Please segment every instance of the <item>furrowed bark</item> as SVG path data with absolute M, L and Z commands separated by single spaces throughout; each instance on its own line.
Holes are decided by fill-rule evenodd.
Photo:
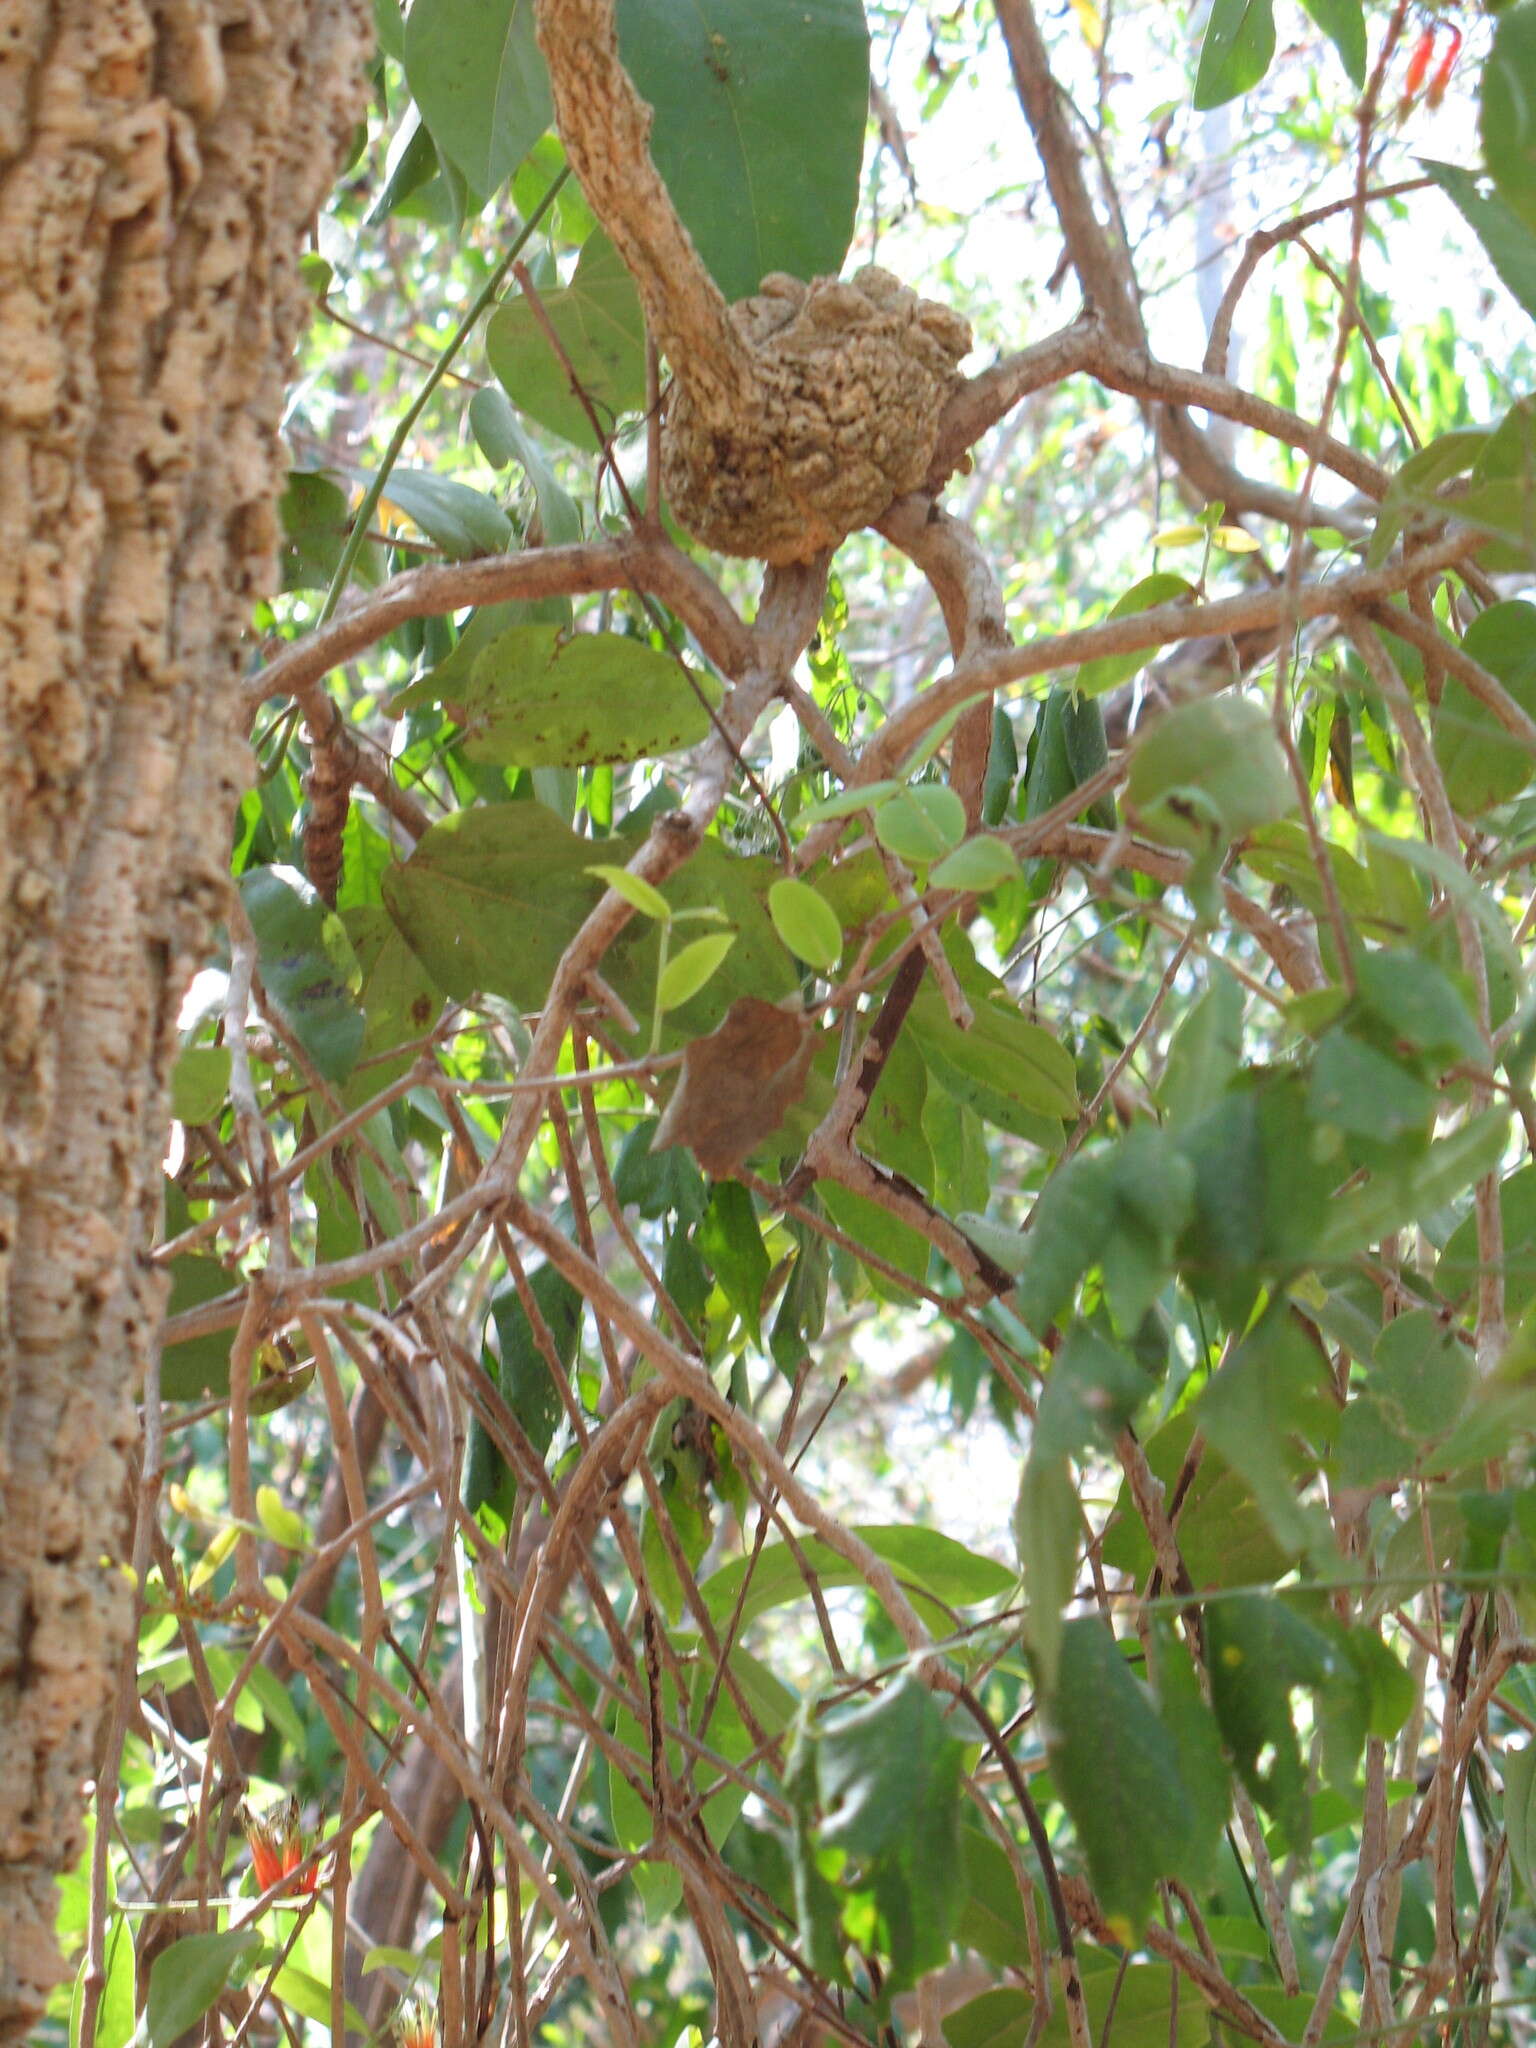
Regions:
M 289 357 L 306 307 L 295 261 L 356 119 L 372 27 L 365 0 L 15 0 L 0 58 L 0 1341 L 0 2033 L 0 2042 L 25 2038 L 58 1976 L 54 1878 L 76 1861 L 93 1739 L 120 1658 L 129 1603 L 120 1563 L 134 1392 L 158 1334 L 163 1292 L 144 1262 L 155 1216 L 178 1002 L 227 887 L 223 849 L 248 761 L 240 737 L 240 643 L 254 598 L 272 588 L 280 408 Z

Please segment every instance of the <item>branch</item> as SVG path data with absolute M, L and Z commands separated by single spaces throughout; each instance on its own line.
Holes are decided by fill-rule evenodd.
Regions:
M 963 385 L 946 408 L 929 482 L 938 483 L 954 472 L 964 451 L 1023 398 L 1072 374 L 1084 374 L 1145 404 L 1195 405 L 1293 447 L 1323 464 L 1360 492 L 1377 501 L 1384 497 L 1391 479 L 1376 463 L 1297 415 L 1208 372 L 1167 365 L 1150 356 L 1143 343 L 1128 344 L 1116 336 L 1098 313 L 1089 311 L 1045 341 L 1003 359 Z M 1307 513 L 1298 496 L 1239 478 L 1245 508 L 1287 521 L 1339 522 L 1335 511 Z
M 272 697 L 294 696 L 368 649 L 407 620 L 508 600 L 586 594 L 622 588 L 641 590 L 661 600 L 683 620 L 709 658 L 727 674 L 741 673 L 752 661 L 754 643 L 749 632 L 711 579 L 665 536 L 638 531 L 615 540 L 549 548 L 405 571 L 347 612 L 277 656 L 244 684 L 243 697 L 248 714 Z
M 1131 257 L 1100 222 L 1084 177 L 1081 153 L 1073 138 L 1030 0 L 994 0 L 1020 102 L 1033 135 L 1073 265 L 1092 304 L 1101 311 L 1108 331 L 1121 347 L 1144 352 L 1147 344 Z M 1155 432 L 1159 431 L 1177 468 L 1204 501 L 1221 500 L 1231 512 L 1247 512 L 1295 525 L 1334 523 L 1289 492 L 1247 477 L 1219 455 L 1183 409 L 1183 403 L 1206 404 L 1198 396 L 1170 403 L 1163 394 L 1137 389 Z
M 651 160 L 648 145 L 653 113 L 636 91 L 619 58 L 613 0 L 537 0 L 537 36 L 547 62 L 558 130 L 587 198 L 637 284 L 653 340 L 701 405 L 736 416 L 751 407 L 755 385 L 750 356 L 729 318 L 726 301 L 706 270 Z

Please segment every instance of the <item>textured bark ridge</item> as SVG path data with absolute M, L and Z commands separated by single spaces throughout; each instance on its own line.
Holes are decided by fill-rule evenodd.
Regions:
M 971 347 L 970 327 L 959 315 L 911 291 L 885 270 L 869 266 L 846 283 L 822 277 L 807 285 L 780 273 L 764 278 L 759 294 L 732 307 L 731 323 L 749 353 L 755 402 L 737 413 L 695 400 L 681 376 L 669 406 L 663 442 L 663 480 L 673 511 L 690 533 L 719 551 L 782 563 L 807 558 L 881 516 L 894 498 L 922 483 L 933 455 L 942 408 L 960 381 L 957 366 Z
M 373 30 L 367 0 L 10 0 L 0 32 L 0 1826 L 0 2042 L 29 2038 L 57 1972 L 54 1877 L 80 1853 L 82 1784 L 94 1771 L 93 1739 L 119 1667 L 129 1606 L 121 1565 L 134 1391 L 157 1340 L 163 1291 L 143 1259 L 156 1215 L 177 1007 L 222 895 L 231 815 L 247 770 L 236 690 L 252 600 L 272 587 L 280 409 L 288 361 L 306 306 L 296 260 L 358 114 Z
M 881 516 L 895 497 L 923 482 L 936 446 L 939 412 L 960 381 L 957 365 L 971 345 L 965 320 L 872 267 L 848 282 L 765 277 L 758 295 L 729 308 L 703 265 L 648 155 L 651 113 L 619 61 L 613 0 L 536 0 L 539 41 L 548 62 L 558 130 L 592 207 L 636 281 L 652 336 L 674 377 L 663 441 L 663 479 L 676 517 L 698 538 L 721 551 L 784 564 L 806 559 Z

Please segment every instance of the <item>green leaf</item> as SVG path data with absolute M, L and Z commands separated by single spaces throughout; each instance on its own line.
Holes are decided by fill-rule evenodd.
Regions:
M 1204 2048 L 1209 2036 L 1208 2007 L 1182 1987 L 1170 1965 L 1146 1962 L 1124 1964 L 1086 1946 L 1079 1950 L 1087 2006 L 1094 2017 L 1113 2012 L 1112 2025 L 1106 2030 L 1109 2048 Z M 1033 1993 L 1010 1986 L 987 1991 L 943 2016 L 944 2039 L 954 2048 L 1066 2048 L 1073 2039 L 1062 1998 L 1056 1997 L 1044 2026 L 1038 2026 Z M 1285 2038 L 1298 2038 L 1307 2015 L 1305 2007 Z
M 691 942 L 669 959 L 658 980 L 656 998 L 658 1009 L 664 1013 L 676 1010 L 686 1003 L 710 981 L 736 943 L 736 933 L 713 934 Z
M 570 284 L 541 292 L 541 302 L 575 374 L 607 429 L 622 413 L 641 410 L 646 399 L 644 321 L 633 282 L 607 237 L 594 233 L 583 246 Z M 571 391 L 568 370 L 556 357 L 527 299 L 521 297 L 499 307 L 486 326 L 486 349 L 491 368 L 514 405 L 547 428 L 583 449 L 594 452 L 599 445 L 586 411 Z
M 1059 1674 L 1049 1702 L 1052 1773 L 1086 1855 L 1095 1891 L 1118 1935 L 1130 1944 L 1145 1922 L 1159 1878 L 1197 1869 L 1208 1873 L 1216 1832 L 1210 1822 L 1217 1805 L 1210 1786 L 1201 1782 L 1198 1807 L 1193 1807 L 1184 1783 L 1181 1747 L 1156 1713 L 1149 1693 L 1133 1676 L 1113 1635 L 1100 1620 L 1085 1617 L 1069 1621 L 1064 1628 Z M 1202 1752 L 1209 1763 L 1220 1759 L 1209 1739 Z
M 965 810 L 960 796 L 946 786 L 929 784 L 902 790 L 879 805 L 873 816 L 875 837 L 886 850 L 913 865 L 924 865 L 942 858 L 961 842 L 965 833 Z
M 901 782 L 887 777 L 838 791 L 805 807 L 800 816 L 803 822 L 810 824 L 848 817 L 864 811 L 899 792 L 904 786 Z
M 1310 1474 L 1294 1446 L 1303 1439 L 1326 1445 L 1338 1424 L 1324 1358 L 1286 1309 L 1272 1310 L 1215 1374 L 1194 1406 L 1195 1424 L 1228 1464 L 1246 1480 L 1273 1536 L 1291 1558 L 1313 1550 L 1326 1559 L 1332 1538 L 1325 1514 L 1296 1500 L 1298 1482 Z
M 399 0 L 373 0 L 373 16 L 380 52 L 403 63 L 403 24 L 399 9 Z
M 493 641 L 476 657 L 461 696 L 466 758 L 503 765 L 566 766 L 627 762 L 677 751 L 703 740 L 711 726 L 702 684 L 674 656 L 625 635 L 607 632 L 565 634 L 550 624 L 516 625 Z
M 913 1678 L 902 1678 L 872 1701 L 826 1715 L 816 1728 L 814 1739 L 817 1796 L 822 1812 L 818 1845 L 846 1853 L 843 1885 L 871 1890 L 878 1910 L 879 1946 L 890 1962 L 890 1989 L 905 1985 L 946 1960 L 963 1890 L 953 1881 L 960 1864 L 962 1745 L 929 1689 Z
M 621 0 L 617 13 L 621 56 L 641 95 L 654 110 L 650 154 L 703 260 L 728 300 L 749 296 L 768 272 L 785 271 L 804 279 L 840 271 L 853 230 L 868 108 L 869 42 L 861 0 L 797 0 L 791 34 L 784 19 L 755 0 Z
M 272 1986 L 273 1997 L 298 2012 L 318 2027 L 329 2031 L 332 2013 L 331 1988 L 328 1978 L 323 1980 L 289 1961 L 278 1972 Z M 344 2007 L 348 2027 L 365 2035 L 367 2030 L 365 2021 L 349 2000 Z
M 982 822 L 995 829 L 1006 817 L 1020 765 L 1014 722 L 1003 703 L 996 703 L 993 712 L 993 730 L 982 797 Z
M 574 833 L 543 806 L 523 805 L 458 812 L 435 825 L 419 840 L 411 858 L 384 877 L 384 900 L 400 931 L 445 993 L 462 1001 L 480 989 L 505 995 L 526 1010 L 540 1006 L 567 944 L 600 896 L 602 886 L 588 871 L 596 845 Z
M 1520 1879 L 1528 1900 L 1536 1898 L 1536 1742 L 1528 1742 L 1518 1748 L 1506 1747 L 1502 1761 L 1502 1774 L 1504 1785 L 1504 1821 L 1511 1863 Z
M 161 1360 L 161 1396 L 168 1401 L 193 1401 L 211 1393 L 227 1393 L 229 1381 L 229 1358 L 233 1327 L 165 1347 Z M 230 1292 L 236 1278 L 215 1257 L 190 1253 L 176 1257 L 170 1264 L 171 1291 L 166 1310 L 168 1318 Z
M 1328 1206 L 1327 1220 L 1315 1249 L 1318 1256 L 1330 1258 L 1346 1255 L 1428 1215 L 1467 1189 L 1497 1164 L 1503 1152 L 1508 1124 L 1508 1111 L 1488 1110 L 1411 1160 L 1377 1171 L 1367 1183 L 1340 1196 Z
M 404 61 L 409 87 L 439 147 L 460 169 L 476 194 L 491 198 L 551 123 L 552 109 L 547 73 L 534 36 L 534 0 L 414 0 L 404 31 Z
M 1108 1449 L 1154 1388 L 1145 1371 L 1125 1352 L 1081 1323 L 1071 1329 L 1049 1370 L 1038 1407 L 1031 1449 L 1042 1456 L 1074 1455 L 1091 1447 Z
M 1133 1334 L 1174 1273 L 1177 1244 L 1194 1211 L 1197 1173 L 1168 1134 L 1144 1123 L 1130 1130 L 1110 1154 L 1113 1219 L 1104 1237 L 1101 1255 L 1105 1293 L 1114 1325 L 1124 1334 Z
M 1063 1454 L 1046 1455 L 1033 1445 L 1022 1469 L 1012 1528 L 1026 1597 L 1025 1633 L 1041 1684 L 1048 1689 L 1056 1684 L 1063 1639 L 1063 1613 L 1075 1590 L 1077 1560 L 1084 1536 L 1082 1511 L 1068 1458 Z
M 285 591 L 327 588 L 337 567 L 351 528 L 351 512 L 347 494 L 331 476 L 321 472 L 290 471 L 277 506 L 283 534 L 280 556 L 281 586 Z M 364 543 L 355 570 L 359 582 L 376 583 L 380 575 L 380 548 L 372 541 Z
M 156 1956 L 150 1971 L 143 2025 L 146 2048 L 169 2048 L 201 2019 L 219 1997 L 235 1965 L 260 1945 L 260 1938 L 252 1928 L 189 1935 L 173 1941 Z
M 1530 318 L 1536 319 L 1536 238 L 1528 224 L 1500 192 L 1484 192 L 1475 173 L 1440 161 L 1420 159 L 1421 167 L 1449 197 L 1476 236 L 1501 282 Z
M 1263 78 L 1274 56 L 1276 39 L 1271 0 L 1213 0 L 1195 83 L 1193 105 L 1198 111 L 1208 110 L 1249 90 Z
M 735 1686 L 713 1686 L 714 1668 L 695 1655 L 691 1660 L 693 1675 L 686 1700 L 681 1701 L 672 1672 L 664 1669 L 661 1684 L 661 1708 L 668 1723 L 684 1728 L 717 1755 L 737 1765 L 750 1765 L 758 1741 L 745 1724 L 735 1699 L 738 1693 L 770 1739 L 786 1731 L 795 1713 L 795 1698 L 760 1662 L 738 1647 L 730 1652 L 729 1669 Z M 655 1826 L 654 1809 L 619 1770 L 608 1772 L 609 1804 L 615 1839 L 625 1849 L 641 1849 L 651 1841 Z M 737 1778 L 726 1781 L 704 1801 L 699 1815 L 710 1843 L 719 1850 L 731 1839 L 748 1795 L 746 1786 Z M 648 1918 L 655 1926 L 675 1912 L 682 1893 L 674 1867 L 652 1863 L 640 1866 L 653 1880 L 642 1888 Z M 711 1763 L 670 1740 L 666 1744 L 667 1761 L 675 1781 L 684 1785 L 716 1782 L 719 1772 Z M 626 1710 L 614 1716 L 613 1733 L 649 1778 L 653 1755 L 648 1731 Z M 712 1689 L 717 1695 L 707 1724 L 704 1720 L 704 1707 Z M 694 1638 L 684 1637 L 678 1647 L 692 1646 Z
M 545 1265 L 529 1276 L 528 1285 L 554 1350 L 554 1359 L 547 1358 L 515 1286 L 507 1286 L 491 1299 L 490 1312 L 498 1343 L 499 1364 L 493 1368 L 502 1399 L 539 1457 L 547 1454 L 565 1410 L 554 1374 L 569 1377 L 578 1350 L 583 1297 L 554 1267 Z M 472 1415 L 465 1466 L 464 1499 L 470 1514 L 487 1501 L 504 1515 L 509 1514 L 515 1480 L 488 1430 Z
M 646 1117 L 626 1136 L 613 1169 L 615 1190 L 622 1205 L 635 1207 L 642 1217 L 654 1222 L 673 1212 L 685 1226 L 699 1221 L 707 1205 L 708 1191 L 703 1176 L 684 1147 L 671 1147 L 656 1151 L 651 1147 L 658 1120 Z
M 1077 698 L 1094 698 L 1134 678 L 1158 652 L 1151 647 L 1124 654 L 1099 657 L 1080 666 L 1070 689 Z M 1194 605 L 1199 595 L 1189 580 L 1170 572 L 1157 572 L 1139 580 L 1116 601 L 1107 614 L 1108 621 L 1131 616 L 1164 603 L 1185 600 Z
M 1391 948 L 1365 953 L 1355 964 L 1360 1005 L 1383 1032 L 1433 1058 L 1479 1062 L 1487 1056 L 1474 1015 L 1460 989 L 1438 964 L 1407 948 Z
M 957 1942 L 976 1951 L 1000 1969 L 1010 1968 L 1028 1948 L 1029 1928 L 1019 1883 L 1007 1855 L 973 1809 L 962 1815 L 962 1856 L 965 1884 L 956 1934 Z
M 385 487 L 385 501 L 399 509 L 452 560 L 504 553 L 515 538 L 510 520 L 498 504 L 480 492 L 437 473 L 397 467 L 391 470 Z
M 1290 1848 L 1304 1854 L 1310 1839 L 1309 1800 L 1305 1770 L 1291 1716 L 1289 1693 L 1295 1685 L 1321 1690 L 1341 1677 L 1341 1659 L 1327 1636 L 1278 1598 L 1240 1594 L 1206 1608 L 1212 1699 L 1219 1725 L 1245 1784 L 1277 1822 Z M 1259 1766 L 1265 1754 L 1270 1758 L 1266 1769 Z
M 996 1223 L 980 1212 L 962 1211 L 956 1216 L 956 1222 L 976 1246 L 1004 1271 L 1016 1276 L 1025 1272 L 1030 1263 L 1032 1246 L 1030 1237 L 1024 1231 Z
M 270 1485 L 258 1486 L 255 1501 L 257 1518 L 264 1532 L 272 1542 L 292 1551 L 307 1551 L 312 1547 L 309 1532 L 301 1516 L 286 1504 L 277 1489 Z
M 1107 762 L 1107 740 L 1101 707 L 1089 695 L 1079 695 L 1066 688 L 1052 688 L 1041 710 L 1032 741 L 1025 787 L 1024 822 L 1032 821 L 1060 803 Z M 1114 819 L 1113 801 L 1105 796 L 1086 810 L 1090 822 L 1105 829 L 1112 826 Z
M 768 910 L 779 937 L 794 956 L 822 973 L 829 973 L 837 967 L 844 944 L 844 933 L 834 910 L 811 884 L 789 877 L 772 883 L 768 892 Z
M 96 2010 L 95 2048 L 128 2048 L 135 2032 L 135 1945 L 127 1916 L 113 1911 L 107 1921 L 104 1948 L 105 1980 Z M 91 1961 L 88 1951 L 82 1953 L 71 2006 L 69 2048 L 79 2048 L 85 1973 Z
M 574 544 L 582 538 L 582 518 L 578 506 L 558 482 L 541 449 L 524 428 L 503 391 L 487 385 L 473 394 L 468 407 L 469 426 L 483 454 L 494 467 L 503 468 L 517 462 L 533 485 L 544 544 L 553 546 Z
M 1198 853 L 1244 836 L 1256 828 L 1279 819 L 1296 807 L 1296 795 L 1267 711 L 1256 701 L 1227 693 L 1174 707 L 1157 718 L 1136 742 L 1126 793 L 1143 829 L 1163 843 Z
M 329 1080 L 340 1080 L 349 1073 L 359 1053 L 365 1021 L 339 970 L 328 940 L 343 929 L 314 895 L 305 896 L 271 867 L 250 869 L 237 884 L 257 941 L 259 970 L 269 998 L 320 1073 Z
M 1301 0 L 1307 13 L 1335 46 L 1351 81 L 1358 88 L 1363 87 L 1366 76 L 1367 50 L 1366 30 L 1361 0 Z
M 739 1182 L 728 1180 L 715 1183 L 708 1207 L 695 1232 L 695 1243 L 742 1322 L 756 1350 L 762 1348 L 760 1317 L 763 1294 L 772 1266 L 763 1242 L 752 1195 Z
M 965 841 L 932 869 L 929 879 L 932 887 L 975 893 L 987 893 L 1006 882 L 1018 879 L 1021 871 L 1018 859 L 1006 841 L 988 836 L 978 836 Z
M 1186 1813 L 1186 1830 L 1179 1848 L 1178 1874 L 1198 1890 L 1208 1882 L 1231 1804 L 1230 1776 L 1215 1718 L 1206 1702 L 1192 1656 L 1169 1618 L 1154 1618 L 1151 1635 L 1153 1689 L 1162 1723 L 1173 1743 Z
M 1014 1574 L 991 1558 L 981 1556 L 940 1531 L 911 1525 L 856 1525 L 853 1532 L 893 1569 L 903 1585 L 949 1607 L 964 1607 L 1000 1598 L 1016 1584 Z M 863 1584 L 860 1574 L 818 1539 L 801 1539 L 794 1550 L 784 1543 L 768 1542 L 755 1561 L 739 1557 L 721 1566 L 703 1582 L 702 1591 L 712 1619 L 721 1624 L 731 1615 L 744 1580 L 751 1580 L 742 1611 L 742 1625 L 785 1603 L 810 1596 L 800 1562 L 802 1558 L 823 1586 Z
M 586 871 L 602 880 L 639 913 L 665 924 L 672 921 L 672 910 L 664 896 L 649 882 L 621 867 L 603 862 L 588 866 Z
M 183 1048 L 178 1055 L 171 1077 L 171 1105 L 173 1117 L 185 1124 L 198 1124 L 210 1121 L 220 1114 L 227 1093 L 231 1068 L 231 1052 L 227 1046 L 192 1046 Z
M 1437 1109 L 1437 1091 L 1409 1068 L 1348 1031 L 1338 1028 L 1327 1033 L 1318 1049 L 1313 1065 L 1307 1108 L 1315 1121 L 1387 1144 L 1413 1132 L 1427 1135 Z
M 1500 13 L 1481 78 L 1479 126 L 1486 165 L 1503 200 L 1523 221 L 1529 234 L 1536 230 L 1536 6 L 1529 4 L 1512 6 Z
M 1157 1094 L 1172 1123 L 1186 1123 L 1213 1106 L 1239 1068 L 1242 1049 L 1243 988 L 1228 974 L 1215 974 L 1208 988 L 1189 1009 L 1173 1034 Z
M 1067 1307 L 1080 1278 L 1098 1258 L 1110 1221 L 1112 1210 L 1112 1164 L 1104 1156 L 1079 1154 L 1058 1170 L 1048 1182 L 1032 1214 L 1028 1260 L 1015 1297 L 1019 1315 L 1033 1335 L 1040 1339 Z
M 1211 1446 L 1195 1461 L 1188 1458 L 1195 1427 L 1191 1409 L 1184 1409 L 1154 1434 L 1146 1449 L 1153 1475 L 1170 1491 L 1181 1488 L 1184 1502 L 1177 1521 L 1180 1547 L 1194 1585 L 1202 1588 L 1243 1586 L 1274 1579 L 1284 1573 L 1291 1558 L 1275 1541 L 1247 1483 Z M 1128 1506 L 1116 1513 L 1104 1540 L 1104 1564 L 1144 1579 L 1156 1562 L 1139 1518 Z M 1195 1468 L 1189 1477 L 1186 1460 Z
M 1434 745 L 1453 810 L 1472 818 L 1519 793 L 1536 773 L 1536 761 L 1461 680 L 1450 676 L 1435 715 Z M 1463 650 L 1499 679 L 1524 711 L 1536 715 L 1536 605 L 1519 599 L 1492 605 L 1472 621 L 1463 638 Z
M 1503 1240 L 1507 1314 L 1512 1321 L 1520 1318 L 1536 1297 L 1536 1164 L 1526 1164 L 1500 1183 L 1499 1194 Z M 1455 1307 L 1475 1298 L 1479 1274 L 1477 1221 L 1471 1212 L 1454 1229 L 1440 1254 L 1435 1271 L 1435 1286 Z
M 988 983 L 980 982 L 965 990 L 972 1000 L 973 1024 L 964 1031 L 951 1020 L 936 988 L 922 988 L 912 1008 L 909 1029 L 932 1075 L 947 1092 L 996 1126 L 1037 1143 L 1050 1136 L 1042 1128 L 1042 1119 L 1060 1119 L 1077 1113 L 1076 1073 L 1071 1054 L 1055 1034 L 1022 1018 L 1012 996 L 997 983 L 998 998 L 981 993 Z

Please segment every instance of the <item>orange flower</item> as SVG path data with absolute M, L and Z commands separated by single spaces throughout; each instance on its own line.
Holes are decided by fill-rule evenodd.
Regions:
M 439 2034 L 436 2011 L 424 1997 L 413 1996 L 402 2000 L 393 2017 L 391 2029 L 398 2048 L 438 2048 Z
M 288 1883 L 306 1856 L 298 1819 L 297 1800 L 291 1797 L 264 1812 L 258 1812 L 245 1802 L 242 1809 L 243 1823 L 252 1859 L 252 1868 L 258 1890 L 263 1893 L 282 1883 L 285 1890 L 313 1894 L 319 1885 L 320 1869 L 316 1863 Z

